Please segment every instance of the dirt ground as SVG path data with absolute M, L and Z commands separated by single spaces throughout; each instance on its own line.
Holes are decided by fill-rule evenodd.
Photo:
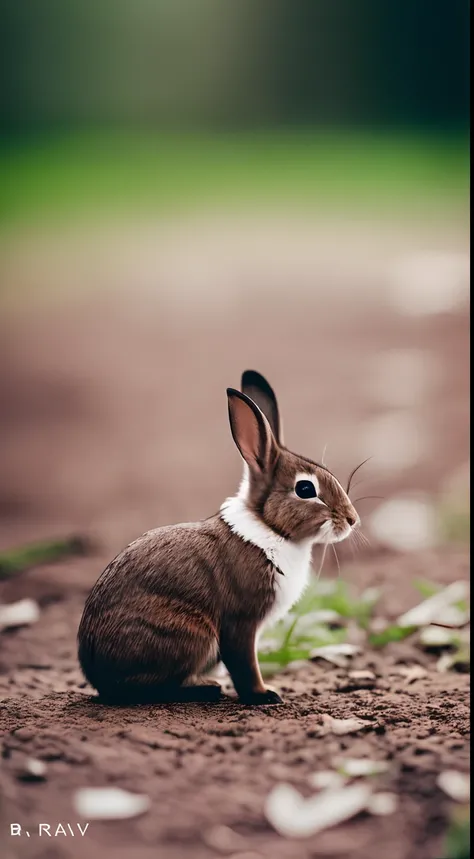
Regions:
M 371 393 L 370 371 L 385 349 L 422 349 L 436 364 L 435 382 L 408 409 L 422 429 L 422 451 L 406 466 L 369 464 L 360 494 L 390 496 L 403 490 L 439 495 L 468 458 L 468 319 L 465 311 L 412 318 L 395 313 L 385 302 L 378 270 L 368 270 L 363 253 L 351 270 L 315 271 L 315 281 L 324 275 L 324 287 L 298 291 L 277 266 L 255 287 L 232 292 L 230 276 L 214 306 L 191 295 L 173 303 L 157 286 L 171 282 L 166 265 L 154 267 L 156 291 L 140 282 L 140 289 L 88 290 L 78 299 L 10 303 L 2 315 L 0 343 L 1 442 L 0 547 L 5 548 L 42 538 L 81 533 L 94 541 L 90 556 L 39 568 L 0 585 L 0 599 L 6 603 L 27 595 L 37 599 L 43 611 L 37 625 L 1 634 L 0 645 L 1 764 L 0 769 L 0 840 L 3 859 L 62 859 L 92 855 L 208 859 L 226 854 L 241 859 L 348 857 L 358 859 L 439 859 L 451 804 L 435 783 L 441 769 L 469 770 L 468 675 L 436 672 L 436 658 L 405 642 L 356 657 L 350 668 L 371 668 L 376 681 L 350 681 L 347 670 L 314 663 L 280 673 L 273 682 L 286 701 L 278 707 L 249 708 L 235 702 L 118 709 L 99 705 L 82 679 L 76 658 L 75 637 L 85 596 L 106 562 L 128 541 L 152 526 L 208 516 L 237 485 L 240 465 L 227 428 L 225 386 L 238 384 L 241 370 L 251 365 L 267 373 L 280 395 L 289 447 L 317 459 L 328 442 L 327 465 L 344 477 L 365 452 L 363 443 L 372 421 L 392 409 Z M 388 774 L 378 777 L 380 786 L 399 795 L 398 810 L 387 817 L 364 816 L 300 842 L 280 837 L 265 820 L 262 803 L 272 786 L 283 781 L 310 795 L 309 776 L 338 756 L 368 756 L 390 762 Z M 381 614 L 388 619 L 418 601 L 413 578 L 444 582 L 468 577 L 468 549 L 443 545 L 404 555 L 373 544 L 353 557 L 350 546 L 341 546 L 342 575 L 356 586 L 383 586 Z M 84 838 L 37 836 L 38 823 L 76 823 L 72 796 L 77 787 L 114 785 L 149 795 L 152 809 L 136 821 L 92 822 Z M 345 737 L 322 736 L 321 715 L 369 718 L 373 724 L 368 731 Z M 31 756 L 47 762 L 44 781 L 22 781 L 22 763 Z M 396 670 L 403 665 L 424 664 L 428 676 L 409 684 Z M 6 274 L 31 272 L 36 253 L 29 251 L 15 270 L 9 258 Z M 66 255 L 52 272 L 58 281 L 72 269 Z M 32 836 L 9 837 L 10 823 L 20 823 Z M 37 277 L 53 276 L 43 258 L 37 258 Z M 124 264 L 118 245 L 109 277 Z M 379 502 L 370 499 L 360 509 L 363 519 Z M 209 265 L 210 281 L 224 270 Z M 337 574 L 329 563 L 325 575 Z

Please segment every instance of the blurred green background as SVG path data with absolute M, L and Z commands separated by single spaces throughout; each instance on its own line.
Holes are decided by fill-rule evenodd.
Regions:
M 68 214 L 141 209 L 161 210 L 216 201 L 293 200 L 319 205 L 339 204 L 414 205 L 421 197 L 429 210 L 434 198 L 442 205 L 465 199 L 468 175 L 468 127 L 469 3 L 464 0 L 272 0 L 199 0 L 67 0 L 21 0 L 1 0 L 0 52 L 3 68 L 0 97 L 2 127 L 0 157 L 1 215 L 4 228 L 9 223 Z

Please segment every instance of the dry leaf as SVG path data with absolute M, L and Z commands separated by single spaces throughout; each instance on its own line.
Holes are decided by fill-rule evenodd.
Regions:
M 268 820 L 279 834 L 291 838 L 304 838 L 352 818 L 366 808 L 371 795 L 371 789 L 369 785 L 359 783 L 339 789 L 332 789 L 326 790 L 306 800 L 289 784 L 281 784 L 274 788 L 268 796 L 265 805 L 265 813 Z
M 325 730 L 324 733 L 332 733 L 337 736 L 342 736 L 348 734 L 355 733 L 359 731 L 373 726 L 373 723 L 367 720 L 362 720 L 354 718 L 344 719 L 338 719 L 334 718 L 328 714 L 323 714 L 323 726 Z
M 344 619 L 339 613 L 331 609 L 323 609 L 307 613 L 298 619 L 298 631 L 305 631 L 314 627 L 326 624 L 334 624 L 343 625 Z
M 348 658 L 353 656 L 361 652 L 361 648 L 359 646 L 345 642 L 340 644 L 321 646 L 311 651 L 310 656 L 311 659 L 323 659 L 336 665 L 339 667 L 345 667 L 348 663 Z
M 76 812 L 86 820 L 98 820 L 129 819 L 142 814 L 150 808 L 150 800 L 148 796 L 131 793 L 120 788 L 86 788 L 76 791 L 74 798 L 74 807 Z
M 454 770 L 447 770 L 440 773 L 437 779 L 437 784 L 446 795 L 457 802 L 466 803 L 470 802 L 470 777 L 468 774 L 459 772 Z
M 330 789 L 341 788 L 346 782 L 345 776 L 341 773 L 334 770 L 329 770 L 325 771 L 320 771 L 310 775 L 308 781 L 314 787 L 318 789 Z
M 333 762 L 334 766 L 345 775 L 349 777 L 360 777 L 376 775 L 386 772 L 389 768 L 388 762 L 375 760 L 363 758 L 359 759 L 355 758 L 336 758 Z
M 468 599 L 468 581 L 461 580 L 453 583 L 422 602 L 398 618 L 397 624 L 402 627 L 410 627 L 425 626 L 435 622 L 444 623 L 444 617 L 449 617 L 454 604 Z
M 413 665 L 411 666 L 400 666 L 397 671 L 397 673 L 404 677 L 407 685 L 411 684 L 417 680 L 422 679 L 428 676 L 428 673 L 426 669 L 419 665 Z
M 421 644 L 426 647 L 441 647 L 448 646 L 452 643 L 453 637 L 453 631 L 434 626 L 430 626 L 423 629 L 420 633 L 419 639 Z
M 371 814 L 380 816 L 392 814 L 396 811 L 398 803 L 398 799 L 395 794 L 387 792 L 380 792 L 370 797 L 367 807 L 367 809 Z
M 348 675 L 351 679 L 358 680 L 365 680 L 370 681 L 376 679 L 376 675 L 371 671 L 367 670 L 354 670 L 349 672 L 348 671 Z
M 33 600 L 27 598 L 13 603 L 0 605 L 0 629 L 12 628 L 26 625 L 30 625 L 38 621 L 40 614 L 40 610 L 38 604 Z
M 43 761 L 35 759 L 30 759 L 26 761 L 25 768 L 30 774 L 36 777 L 43 777 L 46 773 L 46 765 Z

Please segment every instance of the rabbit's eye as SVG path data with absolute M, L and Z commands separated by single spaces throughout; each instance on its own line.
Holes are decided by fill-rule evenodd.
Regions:
M 299 498 L 304 499 L 316 498 L 317 494 L 316 489 L 312 481 L 308 480 L 298 480 L 295 486 L 295 493 Z

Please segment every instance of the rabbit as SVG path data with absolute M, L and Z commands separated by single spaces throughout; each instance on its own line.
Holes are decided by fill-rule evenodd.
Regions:
M 169 525 L 149 531 L 127 546 L 106 568 L 87 597 L 78 633 L 78 655 L 84 675 L 104 701 L 135 703 L 173 700 L 220 700 L 220 684 L 206 675 L 220 660 L 225 664 L 241 703 L 258 705 L 282 703 L 280 696 L 263 682 L 257 658 L 258 637 L 265 625 L 281 619 L 299 599 L 310 578 L 312 546 L 345 540 L 361 520 L 341 484 L 326 467 L 289 451 L 284 445 L 280 414 L 274 390 L 263 376 L 250 369 L 242 374 L 241 391 L 227 388 L 229 421 L 232 436 L 245 465 L 239 491 L 223 503 L 219 512 L 197 523 Z

